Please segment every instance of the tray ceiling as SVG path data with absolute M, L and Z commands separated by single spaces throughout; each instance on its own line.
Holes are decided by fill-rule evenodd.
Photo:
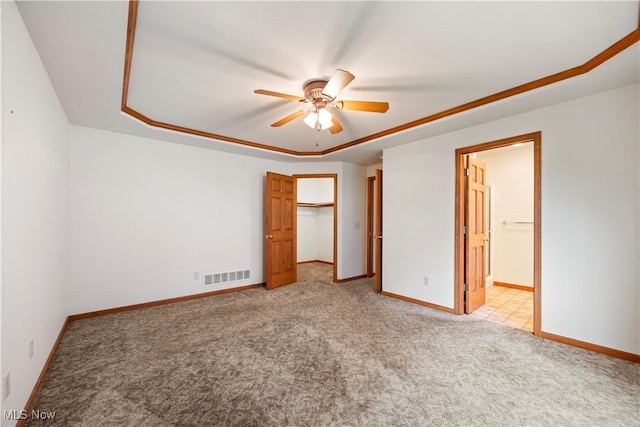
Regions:
M 191 2 L 140 2 L 133 14 L 127 2 L 19 2 L 19 7 L 71 123 L 251 155 L 277 158 L 342 160 L 365 164 L 374 162 L 383 148 L 541 106 L 638 81 L 638 2 Z M 303 97 L 302 85 L 311 78 L 329 78 L 338 67 L 352 72 L 357 78 L 338 95 L 341 100 L 389 101 L 390 109 L 384 114 L 353 111 L 336 111 L 344 130 L 337 134 L 311 129 L 299 118 L 277 129 L 269 125 L 301 108 L 299 103 L 253 93 L 255 89 L 265 89 Z M 620 40 L 627 40 L 608 61 L 586 75 L 520 94 L 511 99 L 458 110 L 451 109 L 586 64 Z M 127 23 L 136 26 L 127 51 Z M 131 63 L 126 74 L 123 94 L 123 71 L 127 53 Z M 125 94 L 124 112 L 148 125 L 120 114 Z M 149 129 L 149 124 L 161 126 L 164 130 Z

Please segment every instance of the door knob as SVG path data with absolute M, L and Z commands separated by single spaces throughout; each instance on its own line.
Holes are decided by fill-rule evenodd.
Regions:
M 376 238 L 378 239 L 382 239 L 382 235 L 377 235 Z
M 265 238 L 268 239 L 273 239 L 273 235 L 265 235 Z

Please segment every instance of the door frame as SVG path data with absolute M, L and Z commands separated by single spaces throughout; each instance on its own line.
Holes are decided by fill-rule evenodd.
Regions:
M 374 205 L 375 183 L 375 176 L 367 177 L 367 228 L 366 243 L 367 268 L 366 277 L 373 277 L 374 273 L 373 268 L 374 225 L 373 218 L 374 220 Z
M 375 172 L 374 190 L 375 194 L 374 211 L 376 216 L 374 223 L 375 223 L 374 234 L 376 237 L 374 254 L 375 252 L 375 266 L 374 291 L 381 294 L 383 291 L 382 275 L 383 265 L 382 261 L 383 253 L 383 244 L 382 240 L 383 228 L 383 170 L 377 168 Z
M 323 174 L 293 174 L 292 176 L 297 179 L 302 178 L 333 178 L 333 253 L 333 282 L 338 283 L 337 275 L 338 263 L 338 244 L 337 246 L 338 228 L 337 214 L 338 212 L 338 174 L 331 174 L 325 173 Z
M 533 142 L 534 160 L 534 244 L 533 312 L 534 336 L 541 336 L 541 142 L 541 131 L 530 133 L 461 148 L 455 150 L 455 189 L 454 266 L 454 314 L 464 314 L 464 287 L 465 249 L 465 237 L 463 229 L 465 217 L 465 208 L 464 204 L 465 194 L 464 156 L 477 152 L 508 146 L 518 143 L 528 143 Z

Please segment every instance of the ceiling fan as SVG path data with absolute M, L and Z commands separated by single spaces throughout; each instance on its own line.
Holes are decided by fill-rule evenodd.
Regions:
M 303 85 L 304 98 L 296 96 L 257 88 L 253 93 L 278 97 L 298 102 L 311 104 L 312 108 L 300 110 L 283 118 L 270 125 L 274 127 L 280 127 L 301 116 L 306 114 L 304 121 L 308 126 L 319 131 L 327 128 L 333 134 L 340 133 L 343 129 L 336 117 L 335 113 L 327 111 L 328 106 L 339 110 L 350 110 L 381 113 L 385 113 L 389 107 L 388 102 L 356 101 L 336 101 L 337 95 L 356 77 L 349 72 L 338 68 L 330 79 L 314 79 L 306 81 Z

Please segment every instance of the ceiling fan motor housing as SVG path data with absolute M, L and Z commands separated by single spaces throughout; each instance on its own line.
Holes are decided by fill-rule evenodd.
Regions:
M 328 81 L 326 80 L 311 80 L 306 82 L 303 86 L 304 94 L 305 99 L 310 103 L 318 107 L 323 107 L 328 103 L 332 101 L 332 99 L 322 94 L 322 92 L 326 85 Z

